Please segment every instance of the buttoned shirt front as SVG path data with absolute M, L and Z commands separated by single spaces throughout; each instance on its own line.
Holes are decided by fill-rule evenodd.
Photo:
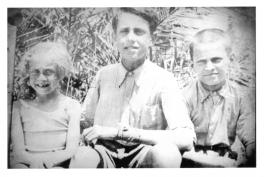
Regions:
M 195 135 L 192 122 L 189 117 L 187 108 L 184 103 L 184 100 L 177 87 L 176 81 L 172 75 L 168 72 L 147 60 L 141 66 L 132 72 L 128 72 L 121 63 L 106 66 L 98 72 L 92 85 L 87 94 L 83 107 L 83 112 L 86 118 L 87 119 L 94 120 L 94 124 L 97 125 L 112 127 L 118 127 L 118 125 L 123 124 L 136 128 L 154 130 L 158 130 L 187 128 L 193 132 L 195 140 Z
M 242 94 L 241 90 L 238 89 L 238 85 L 228 81 L 226 83 L 222 88 L 222 89 L 216 92 L 210 92 L 204 89 L 199 81 L 192 84 L 183 91 L 189 111 L 191 119 L 194 125 L 197 138 L 197 145 L 215 145 L 221 143 L 228 145 L 232 145 L 234 141 L 237 134 L 242 143 L 246 146 L 250 144 L 255 142 L 255 121 L 254 110 L 250 104 L 250 100 Z

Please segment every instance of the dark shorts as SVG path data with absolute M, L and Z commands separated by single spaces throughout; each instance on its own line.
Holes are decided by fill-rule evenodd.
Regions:
M 100 157 L 100 162 L 98 166 L 98 168 L 137 168 L 142 167 L 143 164 L 145 160 L 146 156 L 148 152 L 151 148 L 153 146 L 140 144 L 129 145 L 125 145 L 118 143 L 120 142 L 113 141 L 109 141 L 105 140 L 103 141 L 99 141 L 95 144 L 94 148 L 98 153 Z
M 195 148 L 195 152 L 197 153 L 202 152 L 206 157 L 207 155 L 207 151 L 213 151 L 217 153 L 219 157 L 227 156 L 225 157 L 230 159 L 237 160 L 237 158 L 238 154 L 234 151 L 232 151 L 230 147 L 223 144 L 216 144 L 218 145 L 210 146 L 206 146 L 196 145 Z M 181 167 L 184 168 L 189 168 L 193 167 L 197 168 L 202 167 L 210 167 L 212 166 L 204 165 L 208 162 L 203 163 L 199 162 L 196 161 L 191 159 L 187 159 L 183 157 Z

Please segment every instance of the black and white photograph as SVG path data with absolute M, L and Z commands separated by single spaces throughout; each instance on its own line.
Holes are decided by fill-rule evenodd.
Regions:
M 209 170 L 213 168 L 249 169 L 253 170 L 259 167 L 258 143 L 264 138 L 257 133 L 257 123 L 259 118 L 257 114 L 256 63 L 256 33 L 257 29 L 256 6 L 191 6 L 129 6 L 123 5 L 119 7 L 80 7 L 18 7 L 6 7 L 7 17 L 6 21 L 7 37 L 7 105 L 6 124 L 6 160 L 6 169 L 82 169 L 113 168 L 174 169 L 180 168 L 185 171 L 203 168 Z

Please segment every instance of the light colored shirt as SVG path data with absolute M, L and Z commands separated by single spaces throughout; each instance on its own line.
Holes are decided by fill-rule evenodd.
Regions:
M 94 122 L 95 125 L 114 127 L 118 127 L 119 124 L 128 125 L 136 128 L 150 130 L 159 130 L 184 128 L 188 128 L 195 135 L 192 122 L 189 117 L 188 112 L 175 80 L 171 73 L 168 72 L 147 60 L 141 66 L 132 72 L 128 72 L 121 63 L 106 66 L 98 72 L 94 81 L 86 96 L 83 106 L 83 113 L 89 122 Z
M 21 100 L 19 101 L 20 107 L 20 117 L 23 129 L 25 146 L 26 150 L 33 152 L 43 152 L 60 150 L 65 149 L 67 137 L 68 128 L 69 120 L 70 120 L 69 111 L 80 111 L 81 109 L 79 103 L 71 98 L 66 97 L 61 103 L 58 108 L 54 111 L 50 112 L 43 111 L 32 106 L 25 101 Z
M 250 144 L 255 142 L 255 121 L 254 110 L 250 104 L 250 100 L 242 94 L 241 90 L 238 89 L 238 85 L 233 83 L 229 81 L 217 92 L 210 92 L 204 89 L 199 81 L 196 81 L 188 87 L 183 91 L 189 111 L 191 119 L 194 125 L 197 138 L 197 145 L 215 145 L 219 143 L 223 143 L 227 145 L 232 145 L 234 142 L 237 134 L 242 143 L 246 146 Z

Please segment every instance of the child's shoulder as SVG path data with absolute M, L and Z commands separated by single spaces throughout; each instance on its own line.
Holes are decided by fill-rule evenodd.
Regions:
M 20 99 L 13 102 L 13 109 L 20 108 L 21 106 L 28 107 L 31 105 L 32 105 L 32 100 L 24 99 Z
M 81 105 L 77 100 L 72 98 L 68 96 L 63 95 L 63 99 L 61 99 L 65 101 L 63 103 L 64 107 L 63 105 L 65 111 L 70 115 L 72 115 L 76 114 L 81 113 Z
M 62 97 L 61 101 L 66 105 L 67 105 L 68 108 L 70 108 L 73 107 L 71 108 L 81 107 L 81 104 L 77 100 L 72 98 L 68 96 L 62 95 Z
M 17 110 L 21 108 L 21 100 L 17 100 L 13 102 L 12 108 L 13 110 Z

